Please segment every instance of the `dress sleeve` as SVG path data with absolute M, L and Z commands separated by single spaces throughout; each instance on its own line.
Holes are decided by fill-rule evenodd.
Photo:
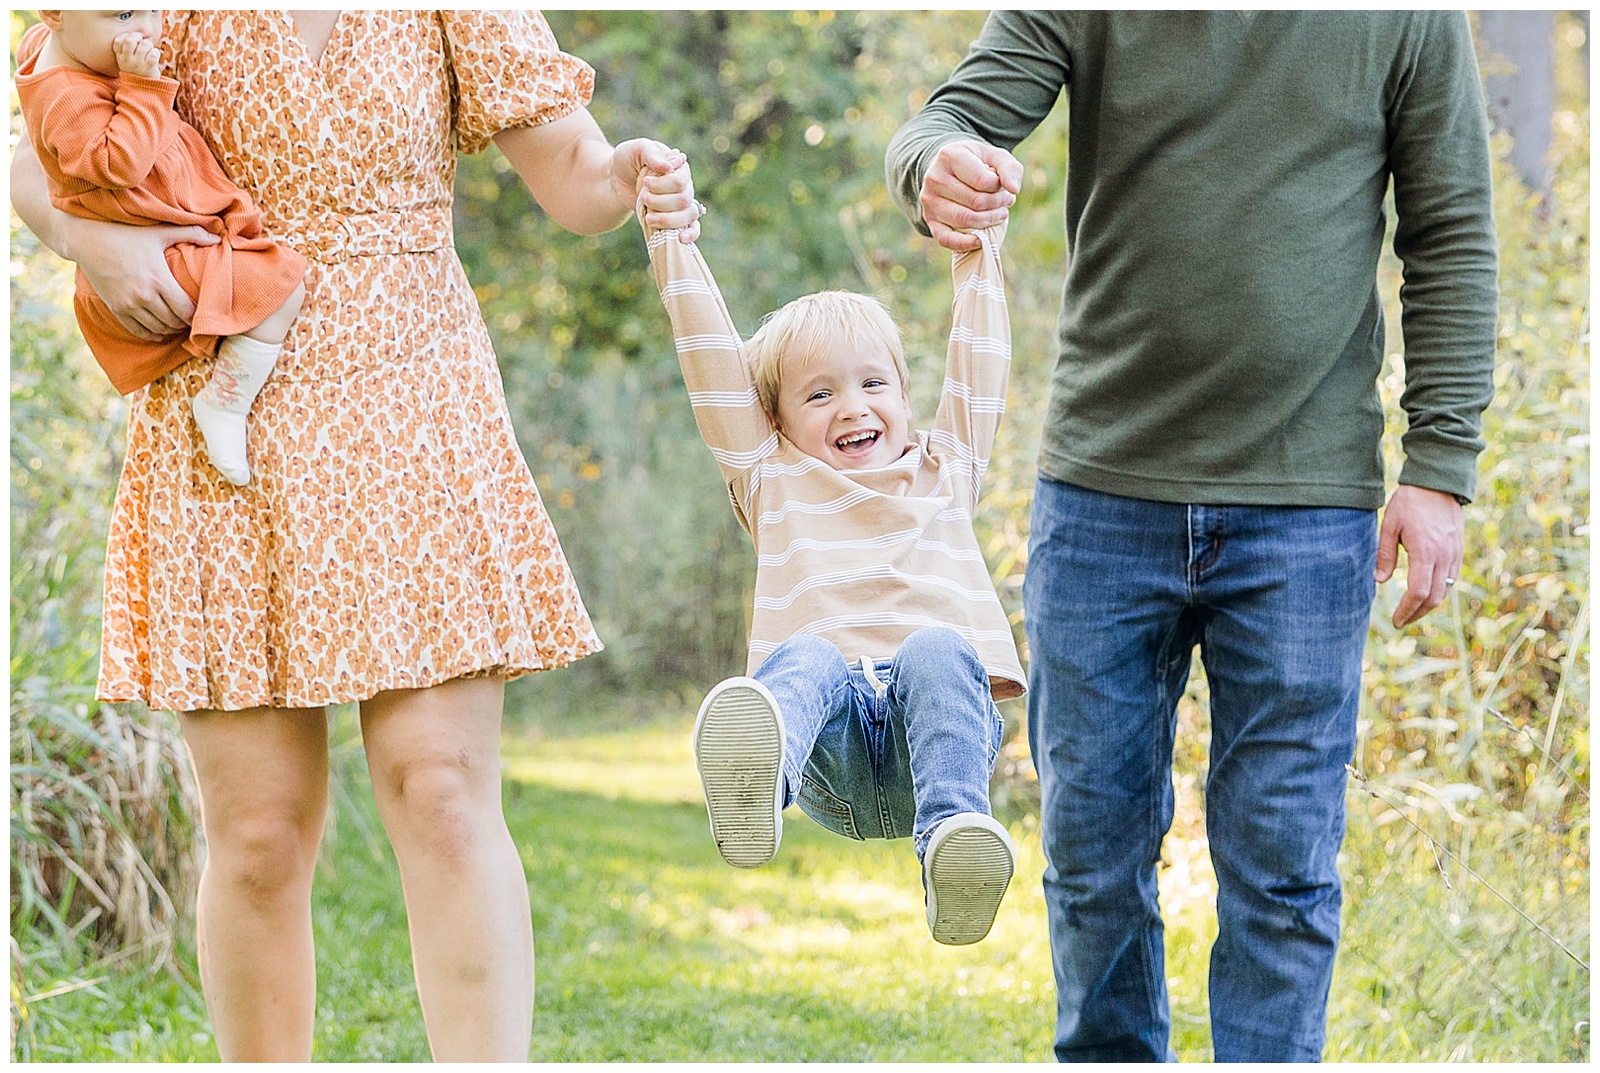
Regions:
M 494 135 L 511 127 L 536 125 L 562 118 L 588 103 L 593 93 L 594 71 L 585 61 L 561 51 L 544 17 L 534 10 L 507 11 L 444 11 L 442 15 L 455 99 L 455 126 L 459 151 L 470 154 L 484 150 Z
M 46 110 L 40 126 L 41 150 L 50 154 L 61 173 L 99 188 L 117 190 L 133 189 L 144 182 L 160 156 L 178 135 L 178 119 L 171 106 L 178 87 L 172 80 L 125 74 L 114 84 L 79 76 L 57 78 L 56 94 L 41 101 Z

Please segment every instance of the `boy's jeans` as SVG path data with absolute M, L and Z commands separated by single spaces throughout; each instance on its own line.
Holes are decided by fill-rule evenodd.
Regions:
M 786 730 L 784 757 L 785 807 L 798 799 L 802 811 L 827 829 L 855 839 L 913 837 L 919 860 L 935 825 L 960 812 L 990 813 L 988 787 L 1004 726 L 991 696 L 988 675 L 971 646 L 952 630 L 932 627 L 908 635 L 893 659 L 872 662 L 870 677 L 857 661 L 848 665 L 836 646 L 816 636 L 799 634 L 777 647 L 754 675 L 777 699 Z
M 1363 650 L 1374 589 L 1375 511 L 1351 509 L 1184 506 L 1102 494 L 1040 477 L 1036 487 L 1024 597 L 1030 652 L 1030 739 L 1041 786 L 1046 899 L 1057 987 L 1057 1057 L 1062 1060 L 1160 1060 L 1172 1058 L 1156 875 L 1160 844 L 1174 816 L 1171 765 L 1176 710 L 1198 642 L 1210 687 L 1211 736 L 1205 792 L 1206 826 L 1217 883 L 1218 938 L 1212 949 L 1209 990 L 1216 1061 L 1318 1060 L 1325 1039 L 1325 1010 L 1339 934 L 1340 884 L 1335 860 L 1344 834 L 1345 766 L 1353 752 Z

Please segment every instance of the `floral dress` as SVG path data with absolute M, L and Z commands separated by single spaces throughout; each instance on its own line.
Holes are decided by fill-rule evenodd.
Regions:
M 452 188 L 457 152 L 480 152 L 500 129 L 558 119 L 588 102 L 594 72 L 558 47 L 542 17 L 532 12 L 343 12 L 323 55 L 314 63 L 285 12 L 169 12 L 163 54 L 180 87 L 175 107 L 201 132 L 229 176 L 255 198 L 268 235 L 305 253 L 307 300 L 249 420 L 250 485 L 233 487 L 208 464 L 188 403 L 209 375 L 210 361 L 196 358 L 131 396 L 127 455 L 116 495 L 106 561 L 100 697 L 176 710 L 319 706 L 471 675 L 519 675 L 568 663 L 600 647 L 513 431 L 494 354 L 475 299 L 452 245 Z

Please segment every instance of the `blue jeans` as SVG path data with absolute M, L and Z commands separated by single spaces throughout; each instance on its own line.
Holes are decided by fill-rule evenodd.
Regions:
M 1374 591 L 1375 511 L 1354 509 L 1187 506 L 1103 494 L 1041 477 L 1037 483 L 1024 594 L 1030 661 L 1029 735 L 1042 793 L 1042 839 L 1047 861 L 1044 883 L 1058 996 L 1056 1055 L 1060 1060 L 1172 1060 L 1156 865 L 1173 815 L 1171 764 L 1177 710 L 1197 642 L 1211 691 L 1211 737 L 1205 793 L 1206 826 L 1217 883 L 1218 937 L 1212 949 L 1209 986 L 1213 1044 L 1216 1061 L 1316 1061 L 1325 1041 L 1326 1004 L 1339 934 L 1341 891 L 1336 859 L 1344 833 L 1345 765 L 1353 755 L 1363 649 Z
M 932 627 L 908 635 L 893 659 L 872 662 L 870 678 L 858 662 L 848 665 L 836 645 L 813 635 L 796 635 L 777 647 L 753 676 L 775 695 L 787 733 L 784 752 L 785 807 L 797 801 L 804 812 L 824 828 L 855 839 L 912 837 L 920 860 L 933 829 L 943 820 L 962 811 L 989 814 L 989 785 L 1004 726 L 991 696 L 988 675 L 971 646 L 952 630 Z

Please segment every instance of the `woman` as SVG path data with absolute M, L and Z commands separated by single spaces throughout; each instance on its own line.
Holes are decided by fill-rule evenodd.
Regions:
M 533 12 L 169 12 L 163 54 L 180 87 L 176 106 L 260 206 L 268 234 L 307 255 L 306 304 L 254 412 L 249 448 L 255 481 L 238 489 L 205 464 L 186 401 L 205 381 L 207 364 L 194 360 L 131 397 L 128 448 L 108 541 L 100 697 L 177 710 L 200 787 L 207 856 L 198 907 L 201 982 L 224 1060 L 309 1060 L 315 990 L 309 891 L 327 803 L 327 705 L 357 699 L 377 806 L 401 867 L 421 1006 L 436 1060 L 527 1059 L 531 1030 L 533 947 L 525 877 L 501 812 L 498 751 L 504 680 L 571 661 L 600 648 L 519 449 L 482 319 L 450 242 L 454 155 L 497 144 L 545 210 L 570 231 L 595 234 L 621 224 L 641 197 L 653 226 L 697 229 L 698 207 L 682 155 L 642 138 L 611 147 L 585 108 L 594 72 L 558 48 L 542 18 Z M 199 229 L 127 227 L 79 219 L 51 209 L 35 156 L 25 142 L 12 161 L 14 206 L 45 244 L 73 261 L 129 330 L 154 338 L 180 329 L 194 310 L 165 265 L 168 243 L 209 240 Z

